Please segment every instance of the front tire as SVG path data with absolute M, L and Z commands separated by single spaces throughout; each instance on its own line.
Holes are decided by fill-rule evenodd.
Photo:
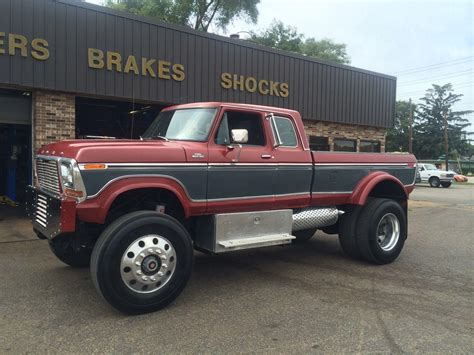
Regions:
M 358 221 L 357 232 L 357 244 L 362 258 L 371 263 L 378 264 L 387 264 L 392 262 L 398 257 L 402 250 L 407 236 L 407 221 L 406 214 L 400 204 L 393 200 L 376 198 L 370 201 L 362 210 Z
M 444 188 L 449 188 L 451 186 L 452 182 L 441 182 L 441 186 Z
M 438 188 L 440 185 L 440 179 L 437 177 L 431 177 L 429 180 L 429 182 L 430 186 L 434 188 Z
M 179 296 L 187 283 L 192 272 L 193 258 L 193 247 L 190 235 L 184 227 L 175 219 L 167 215 L 149 211 L 138 211 L 124 215 L 108 226 L 101 235 L 92 253 L 91 266 L 91 275 L 96 288 L 101 295 L 114 307 L 120 311 L 130 314 L 137 314 L 151 312 L 164 308 Z

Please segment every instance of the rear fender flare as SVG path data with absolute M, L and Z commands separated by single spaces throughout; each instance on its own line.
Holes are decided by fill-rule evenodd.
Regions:
M 408 200 L 408 195 L 404 185 L 395 177 L 385 172 L 379 171 L 371 173 L 361 180 L 354 191 L 350 200 L 351 204 L 361 205 L 365 205 L 368 197 L 372 191 L 379 183 L 384 182 L 389 182 L 398 185 L 403 193 L 404 198 Z

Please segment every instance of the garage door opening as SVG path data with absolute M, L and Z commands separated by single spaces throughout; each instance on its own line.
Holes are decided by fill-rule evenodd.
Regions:
M 148 127 L 161 110 L 168 105 L 160 105 L 140 104 L 129 102 L 105 100 L 77 97 L 76 100 L 76 138 L 92 138 L 107 138 L 130 139 L 138 139 Z
M 32 162 L 31 141 L 32 137 L 31 128 L 31 94 L 28 92 L 5 89 L 0 89 L 0 204 L 5 205 L 15 205 L 24 201 L 25 196 L 26 186 L 31 183 L 32 173 Z

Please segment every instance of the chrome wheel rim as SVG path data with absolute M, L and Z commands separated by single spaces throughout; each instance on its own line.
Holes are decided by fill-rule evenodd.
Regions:
M 385 251 L 390 251 L 396 246 L 400 236 L 400 223 L 396 215 L 392 213 L 388 213 L 383 216 L 380 221 L 378 225 L 376 234 L 377 242 L 381 249 Z
M 159 235 L 146 235 L 135 240 L 125 251 L 122 256 L 121 263 L 121 277 L 126 286 L 133 291 L 139 293 L 149 293 L 154 292 L 164 287 L 171 279 L 175 271 L 177 259 L 175 250 L 169 240 Z

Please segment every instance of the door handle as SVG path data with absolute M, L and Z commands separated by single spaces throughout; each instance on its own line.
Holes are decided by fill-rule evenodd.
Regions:
M 262 154 L 261 157 L 263 159 L 271 159 L 273 156 L 270 154 Z

